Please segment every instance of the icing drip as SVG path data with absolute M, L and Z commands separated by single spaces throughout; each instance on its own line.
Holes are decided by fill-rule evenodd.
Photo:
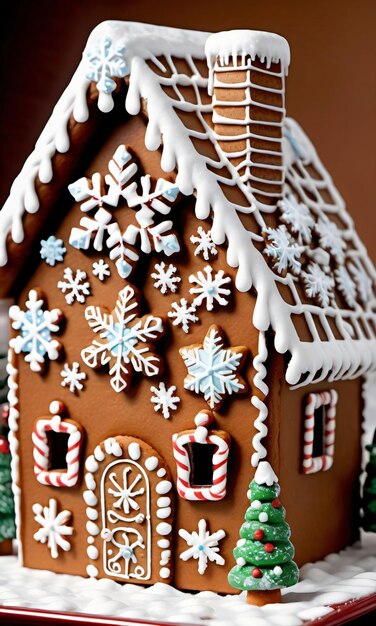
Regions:
M 261 459 L 265 458 L 267 453 L 265 448 L 261 442 L 267 435 L 268 431 L 265 421 L 268 415 L 268 408 L 264 401 L 254 394 L 251 399 L 252 405 L 260 412 L 254 423 L 254 425 L 258 432 L 253 438 L 252 443 L 255 450 L 252 456 L 251 463 L 253 467 L 257 467 Z M 265 364 L 268 354 L 266 343 L 265 332 L 259 332 L 258 353 L 253 361 L 253 366 L 256 371 L 253 382 L 255 388 L 259 390 L 265 399 L 268 396 L 269 388 L 264 380 L 267 374 Z

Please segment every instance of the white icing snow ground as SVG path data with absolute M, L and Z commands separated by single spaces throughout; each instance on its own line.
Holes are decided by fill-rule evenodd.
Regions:
M 108 579 L 96 580 L 19 567 L 15 557 L 0 557 L 0 606 L 23 607 L 94 614 L 116 617 L 218 626 L 299 626 L 305 621 L 324 616 L 333 610 L 327 605 L 341 603 L 376 592 L 376 536 L 368 533 L 363 535 L 361 546 L 350 547 L 338 554 L 329 555 L 325 560 L 304 566 L 301 570 L 301 582 L 289 589 L 283 591 L 283 603 L 258 608 L 248 606 L 243 596 L 220 596 L 212 591 L 193 594 L 179 591 L 165 584 L 159 583 L 149 588 L 128 584 L 122 586 Z

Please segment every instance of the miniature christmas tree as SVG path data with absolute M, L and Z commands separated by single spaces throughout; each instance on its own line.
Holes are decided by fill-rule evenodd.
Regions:
M 363 492 L 362 506 L 364 515 L 362 522 L 363 529 L 367 531 L 376 532 L 376 429 L 375 431 L 372 444 L 366 446 L 366 449 L 369 451 L 370 455 L 369 461 L 366 467 L 366 477 Z
M 7 554 L 11 552 L 11 541 L 15 536 L 14 505 L 11 483 L 11 471 L 10 469 L 11 459 L 8 442 L 4 436 L 0 436 L 0 554 Z
M 247 494 L 250 501 L 250 505 L 245 514 L 245 521 L 240 530 L 240 538 L 234 551 L 236 566 L 229 572 L 228 579 L 230 584 L 238 589 L 247 591 L 247 603 L 260 606 L 281 600 L 281 588 L 293 585 L 298 581 L 299 573 L 298 567 L 293 560 L 294 548 L 290 540 L 290 529 L 285 519 L 285 511 L 278 498 L 280 491 L 278 480 L 269 463 L 260 462 Z

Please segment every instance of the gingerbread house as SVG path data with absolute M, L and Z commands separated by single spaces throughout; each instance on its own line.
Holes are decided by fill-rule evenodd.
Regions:
M 21 561 L 29 567 L 135 583 L 171 582 L 180 589 L 234 592 L 227 579 L 247 502 L 247 489 L 257 467 L 272 468 L 279 477 L 298 564 L 318 559 L 358 538 L 358 481 L 361 457 L 362 377 L 376 365 L 375 271 L 342 200 L 308 137 L 294 120 L 285 116 L 285 79 L 291 57 L 286 39 L 266 32 L 234 31 L 211 34 L 142 24 L 110 21 L 102 23 L 91 33 L 80 64 L 17 179 L 0 214 L 0 296 L 15 299 L 10 311 L 12 331 L 8 367 L 13 481 Z

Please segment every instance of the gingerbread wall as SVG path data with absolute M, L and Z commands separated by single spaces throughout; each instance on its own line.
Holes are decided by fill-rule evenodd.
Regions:
M 330 383 L 326 381 L 291 391 L 284 379 L 284 357 L 275 354 L 270 375 L 269 418 L 269 429 L 268 442 L 271 450 L 278 450 L 279 458 L 273 457 L 273 451 L 269 459 L 279 476 L 281 487 L 281 499 L 287 511 L 286 518 L 290 525 L 298 565 L 311 561 L 315 561 L 332 552 L 337 552 L 358 538 L 359 492 L 359 482 L 361 458 L 361 418 L 362 412 L 361 379 Z M 305 401 L 309 392 L 317 393 L 334 388 L 338 395 L 333 466 L 329 470 L 305 475 L 302 470 Z M 280 415 L 280 419 L 275 419 L 275 415 Z
M 222 326 L 229 346 L 247 346 L 249 353 L 242 374 L 252 387 L 252 359 L 257 350 L 258 336 L 251 323 L 255 298 L 250 293 L 238 293 L 234 287 L 235 271 L 226 265 L 224 249 L 218 249 L 218 255 L 210 259 L 214 270 L 222 268 L 232 279 L 232 294 L 229 304 L 208 312 L 202 306 L 199 314 L 200 322 L 193 324 L 188 334 L 166 321 L 167 330 L 157 347 L 165 362 L 165 372 L 158 380 L 177 387 L 176 393 L 182 400 L 169 421 L 155 411 L 150 399 L 150 386 L 156 381 L 135 375 L 129 392 L 115 393 L 111 387 L 107 369 L 92 370 L 81 363 L 80 351 L 91 343 L 94 336 L 84 317 L 85 307 L 92 304 L 113 310 L 118 292 L 126 285 L 111 265 L 112 276 L 102 283 L 91 274 L 92 261 L 99 258 L 100 254 L 83 253 L 68 245 L 64 262 L 51 267 L 40 261 L 18 298 L 22 309 L 30 288 L 40 287 L 46 295 L 49 308 L 58 307 L 63 310 L 67 321 L 60 337 L 65 353 L 62 361 L 50 363 L 44 375 L 32 373 L 22 357 L 18 358 L 20 391 L 20 478 L 22 489 L 22 516 L 21 535 L 25 566 L 51 569 L 58 572 L 86 575 L 86 567 L 90 562 L 87 556 L 86 505 L 83 500 L 84 485 L 70 488 L 58 488 L 40 485 L 34 476 L 31 436 L 35 418 L 48 415 L 50 401 L 59 400 L 65 404 L 68 416 L 81 424 L 85 431 L 84 457 L 89 456 L 104 439 L 121 435 L 139 438 L 151 446 L 163 457 L 175 481 L 176 471 L 171 438 L 174 433 L 194 428 L 194 418 L 199 410 L 208 408 L 202 396 L 183 390 L 183 381 L 187 372 L 178 348 L 201 342 L 212 323 Z M 175 494 L 175 512 L 173 558 L 175 571 L 174 584 L 183 589 L 211 589 L 223 592 L 234 592 L 227 582 L 227 572 L 235 563 L 232 555 L 247 504 L 246 494 L 252 471 L 250 467 L 256 410 L 251 404 L 249 393 L 228 398 L 219 410 L 214 412 L 215 428 L 227 431 L 232 437 L 228 473 L 227 497 L 219 502 L 188 502 Z M 163 295 L 153 285 L 150 273 L 157 259 L 144 257 L 131 280 L 142 292 L 142 314 L 149 312 L 166 318 L 172 303 L 181 297 L 190 298 L 188 276 L 207 265 L 202 257 L 194 255 L 195 246 L 188 240 L 199 224 L 194 215 L 194 200 L 185 198 L 173 210 L 178 230 L 182 235 L 182 252 L 167 260 L 175 265 L 182 280 L 177 294 Z M 144 124 L 140 116 L 118 126 L 107 137 L 103 146 L 87 166 L 87 175 L 97 171 L 106 172 L 108 162 L 119 144 L 124 143 L 132 147 L 144 171 L 155 176 L 166 176 L 159 168 L 159 152 L 147 153 L 144 142 Z M 46 545 L 36 542 L 32 535 L 39 529 L 31 509 L 35 503 L 47 505 L 49 498 L 56 498 L 59 508 L 71 511 L 73 529 L 70 552 L 60 552 L 56 560 L 52 559 Z M 211 533 L 223 529 L 227 536 L 218 543 L 226 565 L 209 564 L 204 575 L 197 574 L 197 560 L 180 561 L 179 556 L 188 546 L 178 535 L 178 529 L 197 530 L 199 519 L 206 519 Z M 91 294 L 84 305 L 76 302 L 69 307 L 56 284 L 62 278 L 64 266 L 86 271 L 91 285 Z M 61 201 L 56 203 L 52 214 L 64 216 L 55 234 L 67 244 L 71 228 L 77 225 L 82 214 L 76 204 L 70 211 L 67 197 L 63 195 Z M 79 361 L 87 376 L 84 390 L 75 395 L 61 385 L 61 372 L 64 362 Z M 122 225 L 134 214 L 130 208 L 121 213 Z M 39 238 L 54 233 L 47 224 Z M 152 518 L 153 530 L 159 520 Z

